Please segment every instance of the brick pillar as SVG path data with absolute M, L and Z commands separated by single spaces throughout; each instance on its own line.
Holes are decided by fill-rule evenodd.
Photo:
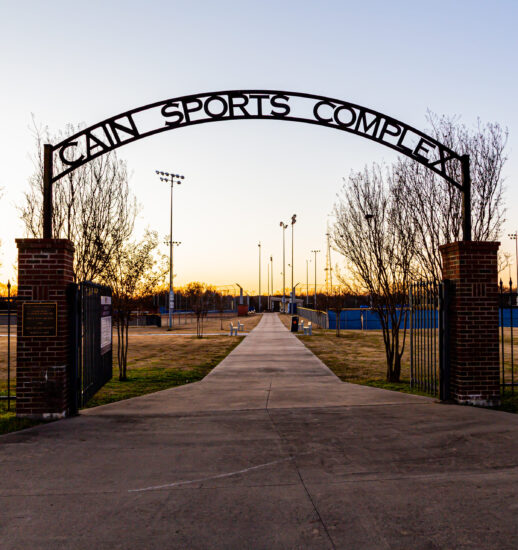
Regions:
M 67 287 L 73 280 L 73 269 L 74 247 L 71 241 L 63 239 L 17 239 L 18 253 L 18 293 L 23 302 L 18 304 L 16 388 L 17 394 L 16 408 L 18 416 L 45 419 L 64 418 L 69 412 L 69 321 L 67 295 Z M 57 311 L 55 324 L 52 320 L 51 311 Z M 23 304 L 27 304 L 25 308 L 25 318 L 22 317 Z
M 440 247 L 443 263 L 443 279 L 448 279 L 455 284 L 449 310 L 450 342 L 450 385 L 451 397 L 459 403 L 483 406 L 497 406 L 500 402 L 498 290 L 497 252 L 500 243 L 496 242 L 454 242 Z

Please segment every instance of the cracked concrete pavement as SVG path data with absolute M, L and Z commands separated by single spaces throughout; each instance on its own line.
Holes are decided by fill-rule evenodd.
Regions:
M 432 399 L 343 383 L 282 325 L 276 314 L 265 314 L 259 325 L 203 381 L 86 411 L 77 417 L 0 437 L 0 548 L 5 549 L 177 548 L 188 549 L 305 549 L 345 548 L 349 549 L 518 548 L 518 417 L 507 413 L 438 403 Z

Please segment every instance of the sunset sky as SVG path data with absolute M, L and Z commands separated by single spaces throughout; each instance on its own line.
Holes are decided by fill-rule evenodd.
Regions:
M 502 247 L 515 253 L 507 233 L 518 229 L 518 72 L 516 68 L 518 3 L 513 1 L 439 1 L 432 3 L 401 1 L 244 2 L 226 1 L 92 1 L 85 3 L 0 0 L 0 188 L 4 188 L 0 204 L 0 283 L 14 278 L 15 238 L 25 236 L 17 211 L 33 167 L 34 144 L 31 132 L 31 117 L 55 133 L 70 123 L 90 125 L 131 108 L 187 94 L 232 89 L 270 89 L 312 93 L 346 100 L 380 111 L 425 131 L 427 108 L 439 114 L 456 115 L 470 127 L 477 122 L 498 122 L 510 130 L 506 175 L 508 213 Z M 263 293 L 266 289 L 266 263 L 273 254 L 275 289 L 281 289 L 282 233 L 278 222 L 288 223 L 295 212 L 295 282 L 306 283 L 306 263 L 312 249 L 320 249 L 317 282 L 324 283 L 326 227 L 343 177 L 373 161 L 389 163 L 397 157 L 392 150 L 359 137 L 311 125 L 270 120 L 238 121 L 193 126 L 163 133 L 120 148 L 117 154 L 127 162 L 131 172 L 131 188 L 142 207 L 136 230 L 140 236 L 147 226 L 165 236 L 169 230 L 169 186 L 159 181 L 155 169 L 183 174 L 186 182 L 175 189 L 174 239 L 183 242 L 174 254 L 177 285 L 197 279 L 217 285 L 239 283 L 252 293 L 258 288 L 258 241 L 262 241 Z M 291 233 L 287 230 L 287 263 L 291 261 Z M 313 285 L 314 271 L 312 263 L 309 282 Z M 341 262 L 336 252 L 332 264 Z

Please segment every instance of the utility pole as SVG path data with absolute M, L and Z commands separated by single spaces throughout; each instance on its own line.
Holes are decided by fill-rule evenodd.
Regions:
M 311 259 L 306 259 L 306 307 L 309 307 L 309 275 L 308 277 L 309 271 L 309 264 L 311 261 Z
M 330 233 L 328 232 L 326 233 L 327 241 L 326 266 L 325 271 L 326 269 L 326 290 L 328 295 L 333 292 L 332 275 L 331 251 L 330 238 Z
M 267 267 L 267 291 L 268 289 L 267 296 L 267 310 L 270 310 L 270 265 L 268 262 Z
M 313 250 L 310 252 L 314 253 L 314 269 L 315 267 L 314 273 L 315 277 L 314 282 L 314 308 L 316 311 L 317 307 L 317 261 L 316 257 L 317 258 L 316 254 L 320 252 L 320 250 Z
M 169 313 L 168 329 L 172 330 L 172 317 L 174 310 L 174 301 L 173 278 L 173 249 L 174 245 L 178 245 L 181 243 L 173 241 L 173 190 L 174 184 L 181 184 L 184 177 L 183 175 L 176 174 L 155 170 L 156 174 L 160 177 L 160 181 L 166 182 L 170 183 L 170 234 L 168 243 L 170 250 L 170 256 L 169 299 L 169 305 L 168 309 Z
M 259 257 L 259 283 L 258 302 L 258 313 L 260 313 L 261 309 L 261 242 L 258 243 Z
M 286 286 L 285 283 L 285 229 L 289 226 L 281 221 L 280 224 L 281 229 L 282 227 L 283 233 L 283 268 L 282 272 L 283 276 L 283 290 L 282 288 L 283 295 L 282 299 L 283 309 L 283 313 L 285 313 L 285 300 L 286 302 L 285 291 Z

